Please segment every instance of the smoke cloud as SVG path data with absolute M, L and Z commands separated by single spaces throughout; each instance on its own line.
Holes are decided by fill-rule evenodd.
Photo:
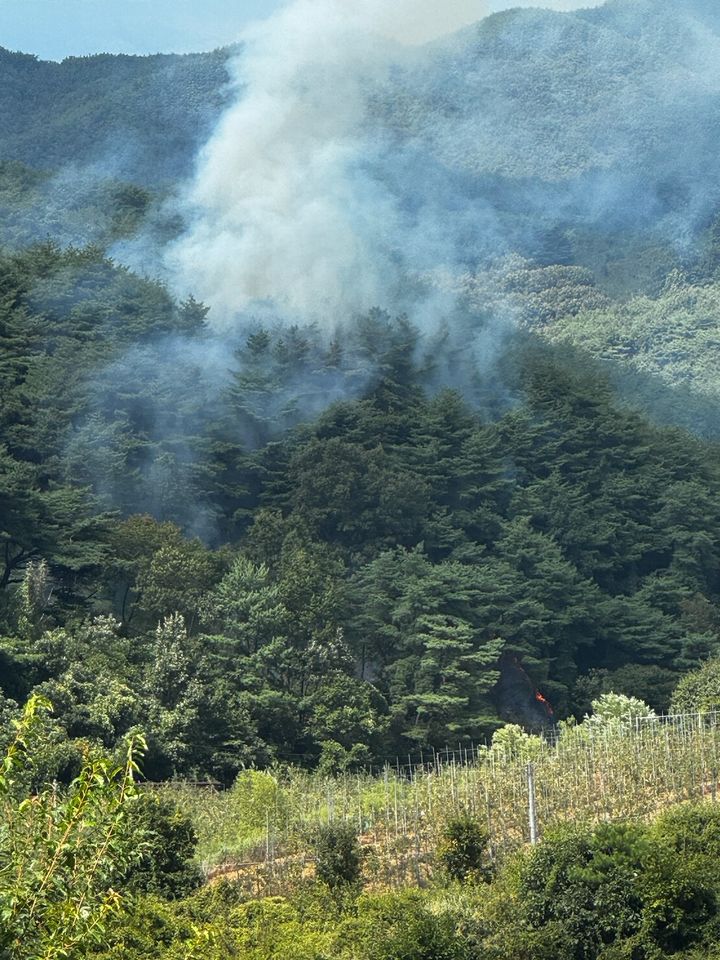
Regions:
M 274 16 L 249 28 L 242 39 L 243 49 L 234 67 L 237 97 L 199 158 L 198 173 L 184 200 L 188 231 L 168 250 L 165 261 L 178 291 L 190 290 L 212 307 L 211 318 L 216 326 L 232 326 L 249 311 L 331 326 L 378 303 L 396 310 L 411 309 L 441 296 L 420 279 L 432 271 L 457 264 L 470 231 L 494 242 L 495 218 L 488 201 L 468 198 L 462 206 L 442 196 L 448 189 L 424 166 L 420 148 L 411 140 L 400 143 L 393 131 L 373 123 L 373 102 L 393 84 L 394 71 L 410 69 L 422 55 L 420 46 L 476 22 L 499 7 L 485 0 L 393 0 L 366 0 L 352 4 L 344 0 L 295 0 Z M 413 179 L 424 178 L 423 191 L 415 192 Z M 552 4 L 561 9 L 592 4 Z

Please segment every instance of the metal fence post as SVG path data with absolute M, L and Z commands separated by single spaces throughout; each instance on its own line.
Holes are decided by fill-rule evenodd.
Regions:
M 526 769 L 527 773 L 528 799 L 528 812 L 530 835 L 530 841 L 533 846 L 537 844 L 538 840 L 538 832 L 534 770 L 533 762 L 529 762 Z

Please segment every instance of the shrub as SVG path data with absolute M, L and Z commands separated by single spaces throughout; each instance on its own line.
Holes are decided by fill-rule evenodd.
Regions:
M 645 903 L 645 926 L 649 937 L 664 951 L 674 951 L 687 948 L 697 943 L 717 940 L 717 928 L 720 917 L 718 899 L 720 892 L 720 811 L 715 805 L 686 803 L 672 808 L 661 815 L 649 828 L 650 848 L 643 883 Z
M 316 829 L 312 838 L 316 862 L 316 870 L 317 878 L 331 889 L 335 890 L 359 885 L 361 876 L 362 852 L 355 830 L 350 824 L 342 822 L 334 822 Z
M 673 712 L 684 713 L 708 713 L 720 711 L 720 659 L 710 659 L 698 669 L 684 676 L 680 681 L 673 695 L 671 707 Z
M 602 693 L 599 698 L 592 701 L 592 714 L 585 717 L 585 723 L 594 726 L 602 725 L 607 726 L 626 724 L 642 719 L 656 716 L 648 704 L 638 698 L 612 692 Z
M 103 753 L 88 751 L 77 777 L 65 791 L 47 787 L 36 791 L 28 788 L 28 773 L 32 774 L 34 754 L 42 732 L 42 716 L 50 710 L 49 702 L 33 696 L 15 726 L 15 736 L 0 763 L 0 955 L 15 960 L 58 960 L 72 956 L 80 944 L 102 941 L 107 926 L 121 910 L 124 902 L 116 886 L 118 876 L 122 876 L 143 852 L 144 837 L 129 828 L 129 812 L 138 797 L 133 778 L 137 770 L 135 753 L 144 746 L 140 737 L 128 741 L 124 759 L 118 763 Z
M 141 795 L 133 811 L 133 826 L 145 840 L 143 856 L 127 875 L 125 882 L 132 891 L 155 894 L 168 899 L 177 899 L 187 896 L 200 886 L 202 879 L 201 871 L 193 859 L 197 842 L 197 835 L 190 818 L 180 811 L 174 803 L 166 797 L 156 794 L 146 793 Z
M 417 891 L 402 892 L 361 897 L 358 906 L 358 916 L 354 924 L 354 943 L 347 956 L 359 960 L 471 960 L 471 948 L 459 931 L 455 915 L 448 911 L 431 909 L 426 897 Z
M 445 826 L 437 853 L 438 862 L 451 880 L 458 882 L 464 882 L 490 878 L 490 869 L 487 856 L 489 835 L 486 829 L 470 816 L 459 816 L 449 821 Z
M 557 956 L 567 956 L 582 960 L 598 957 L 602 948 L 634 935 L 641 928 L 643 903 L 637 880 L 642 868 L 646 847 L 643 828 L 632 825 L 611 825 L 607 824 L 592 832 L 571 828 L 555 831 L 529 854 L 521 867 L 518 893 L 519 907 L 530 927 L 552 935 Z

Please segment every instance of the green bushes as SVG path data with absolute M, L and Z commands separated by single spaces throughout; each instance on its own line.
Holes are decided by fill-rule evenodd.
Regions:
M 472 817 L 465 815 L 450 820 L 444 828 L 440 845 L 437 852 L 438 861 L 451 880 L 461 882 L 473 880 L 489 879 L 490 869 L 487 857 L 487 850 L 490 834 Z
M 467 943 L 458 930 L 455 918 L 447 909 L 433 909 L 433 904 L 429 897 L 416 891 L 361 897 L 357 910 L 357 922 L 348 924 L 343 935 L 353 934 L 353 947 L 348 943 L 342 956 L 347 958 L 356 957 L 363 960 L 471 960 L 472 956 Z
M 338 900 L 325 886 L 318 885 L 298 890 L 292 898 L 270 897 L 238 904 L 227 898 L 213 898 L 201 893 L 185 901 L 170 904 L 151 898 L 136 902 L 134 912 L 115 927 L 104 952 L 87 954 L 95 960 L 241 960 L 388 960 L 476 960 L 467 939 L 459 929 L 455 912 L 422 891 L 409 891 L 363 895 L 355 899 Z
M 686 948 L 711 936 L 716 941 L 720 930 L 719 924 L 720 870 L 720 810 L 716 806 L 684 804 L 664 812 L 649 828 L 650 852 L 646 862 L 643 882 L 646 906 L 644 921 L 649 936 L 665 951 L 672 952 Z
M 571 829 L 559 831 L 549 837 L 529 854 L 522 867 L 518 889 L 518 898 L 523 917 L 532 929 L 552 931 L 560 955 L 577 960 L 589 960 L 599 956 L 602 946 L 616 943 L 634 934 L 640 928 L 642 904 L 636 882 L 644 857 L 643 829 L 624 825 L 604 825 L 593 832 Z
M 141 858 L 130 870 L 124 879 L 127 886 L 135 892 L 153 893 L 169 899 L 175 899 L 187 896 L 199 887 L 202 881 L 202 874 L 194 859 L 197 837 L 192 821 L 164 796 L 153 794 L 145 794 L 140 796 L 133 812 L 132 822 L 134 830 L 144 838 L 144 850 Z
M 705 662 L 699 669 L 684 676 L 680 681 L 673 695 L 672 708 L 674 712 L 705 713 L 711 713 L 720 711 L 720 659 L 712 659 Z
M 362 858 L 362 853 L 355 830 L 349 823 L 337 822 L 318 827 L 313 833 L 312 842 L 316 860 L 316 874 L 318 879 L 332 890 L 357 886 L 360 881 Z
M 720 891 L 720 811 L 716 807 L 687 805 L 674 808 L 649 827 L 633 824 L 605 824 L 591 831 L 576 827 L 555 832 L 522 859 L 515 891 L 518 913 L 512 940 L 527 944 L 552 943 L 555 960 L 603 960 L 666 957 L 716 942 L 718 931 L 718 895 Z
M 144 831 L 130 828 L 130 812 L 137 797 L 133 777 L 137 768 L 133 753 L 143 743 L 137 739 L 129 742 L 124 760 L 119 763 L 98 752 L 87 751 L 79 774 L 65 791 L 55 787 L 32 789 L 34 752 L 44 733 L 43 719 L 51 707 L 48 702 L 35 697 L 29 701 L 21 718 L 15 722 L 15 735 L 0 763 L 0 956 L 20 960 L 53 960 L 75 956 L 80 944 L 102 942 L 113 919 L 124 907 L 119 880 L 145 852 Z
M 709 804 L 686 804 L 669 811 L 651 825 L 606 823 L 594 830 L 573 826 L 548 835 L 537 847 L 519 853 L 506 864 L 490 884 L 431 885 L 424 889 L 361 892 L 351 881 L 357 865 L 353 830 L 338 823 L 322 830 L 326 868 L 319 882 L 301 881 L 283 897 L 244 900 L 239 886 L 228 882 L 209 886 L 173 903 L 152 896 L 135 899 L 132 913 L 116 919 L 106 938 L 105 952 L 82 954 L 89 960 L 398 960 L 666 960 L 717 960 L 718 924 L 717 899 L 720 888 L 720 810 Z M 448 824 L 447 835 L 460 852 L 463 865 L 480 851 L 483 858 L 482 834 L 470 820 Z

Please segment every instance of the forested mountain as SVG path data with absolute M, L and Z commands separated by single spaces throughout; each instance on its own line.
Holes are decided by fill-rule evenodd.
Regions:
M 378 178 L 410 210 L 425 205 L 451 226 L 454 282 L 472 290 L 475 304 L 538 324 L 554 339 L 582 329 L 583 347 L 604 359 L 629 360 L 634 371 L 655 373 L 698 394 L 713 393 L 712 334 L 704 308 L 669 307 L 683 329 L 699 328 L 683 338 L 682 350 L 665 350 L 662 333 L 637 347 L 617 330 L 617 305 L 606 311 L 607 301 L 641 297 L 630 313 L 646 310 L 642 297 L 662 298 L 671 274 L 674 303 L 712 297 L 707 287 L 718 271 L 717 220 L 720 189 L 714 160 L 720 148 L 716 90 L 720 84 L 718 18 L 713 5 L 696 0 L 679 5 L 660 0 L 614 0 L 597 8 L 562 14 L 539 10 L 509 10 L 420 49 L 413 61 L 378 79 L 370 93 L 366 127 L 372 148 L 365 158 L 370 178 Z M 16 247 L 52 238 L 63 244 L 97 243 L 107 248 L 143 230 L 140 246 L 116 248 L 135 265 L 161 262 L 158 246 L 181 230 L 186 211 L 171 198 L 229 97 L 229 60 L 243 51 L 229 49 L 191 56 L 122 57 L 105 55 L 48 63 L 5 51 L 0 57 L 2 136 L 0 140 L 0 241 Z M 558 267 L 518 278 L 501 258 L 520 255 L 532 269 Z M 712 416 L 698 411 L 697 428 L 712 434 Z M 501 272 L 511 273 L 512 289 L 497 289 Z M 692 426 L 692 418 L 681 412 L 670 420 Z
M 151 774 L 209 772 L 226 779 L 241 764 L 279 758 L 353 765 L 423 746 L 484 737 L 504 718 L 540 727 L 548 721 L 533 695 L 540 688 L 559 715 L 586 710 L 593 695 L 611 688 L 665 707 L 679 674 L 716 649 L 720 629 L 718 567 L 720 477 L 716 448 L 677 431 L 654 428 L 622 408 L 586 359 L 517 333 L 499 365 L 508 399 L 490 409 L 497 382 L 476 376 L 474 408 L 456 392 L 427 393 L 439 345 L 423 343 L 410 323 L 378 312 L 359 320 L 330 345 L 313 329 L 258 329 L 236 341 L 234 355 L 206 329 L 201 305 L 176 305 L 161 286 L 115 266 L 95 250 L 63 252 L 47 245 L 3 259 L 2 577 L 6 630 L 3 691 L 17 701 L 38 688 L 57 704 L 71 738 L 99 737 L 109 744 L 138 723 L 153 732 Z M 315 418 L 333 391 L 346 397 Z
M 718 194 L 712 162 L 718 147 L 716 87 L 719 69 L 714 58 L 720 24 L 712 4 L 703 0 L 611 0 L 598 8 L 561 14 L 545 10 L 508 10 L 420 50 L 415 65 L 393 73 L 391 82 L 378 88 L 369 122 L 381 121 L 401 141 L 407 137 L 437 165 L 429 174 L 452 170 L 476 181 L 468 196 L 484 193 L 497 206 L 502 200 L 520 210 L 540 184 L 564 184 L 546 199 L 559 206 L 552 216 L 581 213 L 599 219 L 667 214 L 691 202 L 695 213 L 705 215 L 706 200 Z M 243 53 L 236 47 L 204 54 L 142 57 L 103 55 L 50 62 L 2 49 L 0 58 L 2 140 L 0 158 L 51 170 L 103 162 L 114 176 L 140 183 L 155 183 L 187 173 L 198 146 L 206 139 L 228 94 L 228 60 Z M 587 177 L 598 177 L 603 196 L 589 192 Z M 485 177 L 498 177 L 490 190 Z M 637 194 L 641 177 L 646 192 Z
M 616 0 L 575 12 L 512 8 L 418 47 L 376 30 L 375 16 L 434 4 L 318 2 L 331 24 L 293 2 L 234 47 L 190 56 L 95 56 L 50 63 L 0 48 L 0 960 L 228 960 L 519 960 L 718 960 L 720 921 L 720 738 L 720 13 L 715 0 Z
M 59 171 L 71 166 L 76 177 L 116 177 L 142 185 L 166 183 L 189 173 L 195 152 L 209 134 L 223 104 L 227 76 L 226 65 L 230 50 L 186 56 L 160 55 L 147 57 L 102 55 L 66 59 L 60 64 L 0 48 L 0 130 L 0 159 L 18 161 L 43 171 Z
M 381 145 L 363 161 L 375 176 L 394 179 L 409 211 L 434 194 L 464 254 L 421 281 L 455 300 L 431 321 L 374 310 L 337 318 L 334 329 L 251 317 L 220 333 L 206 306 L 120 264 L 127 250 L 148 271 L 165 239 L 183 231 L 182 181 L 226 100 L 229 50 L 187 57 L 91 57 L 55 64 L 5 52 L 0 57 L 0 241 L 0 498 L 0 589 L 4 709 L 9 713 L 35 689 L 51 696 L 68 740 L 49 750 L 47 769 L 66 776 L 80 741 L 99 738 L 109 747 L 138 724 L 150 732 L 149 776 L 209 774 L 229 781 L 240 766 L 286 760 L 349 769 L 424 747 L 484 738 L 508 718 L 539 729 L 553 722 L 535 694 L 546 696 L 557 716 L 584 714 L 594 696 L 612 688 L 664 709 L 680 675 L 717 650 L 720 636 L 718 418 L 718 278 L 716 16 L 709 4 L 618 0 L 588 12 L 508 11 L 428 46 L 371 86 L 364 123 Z

